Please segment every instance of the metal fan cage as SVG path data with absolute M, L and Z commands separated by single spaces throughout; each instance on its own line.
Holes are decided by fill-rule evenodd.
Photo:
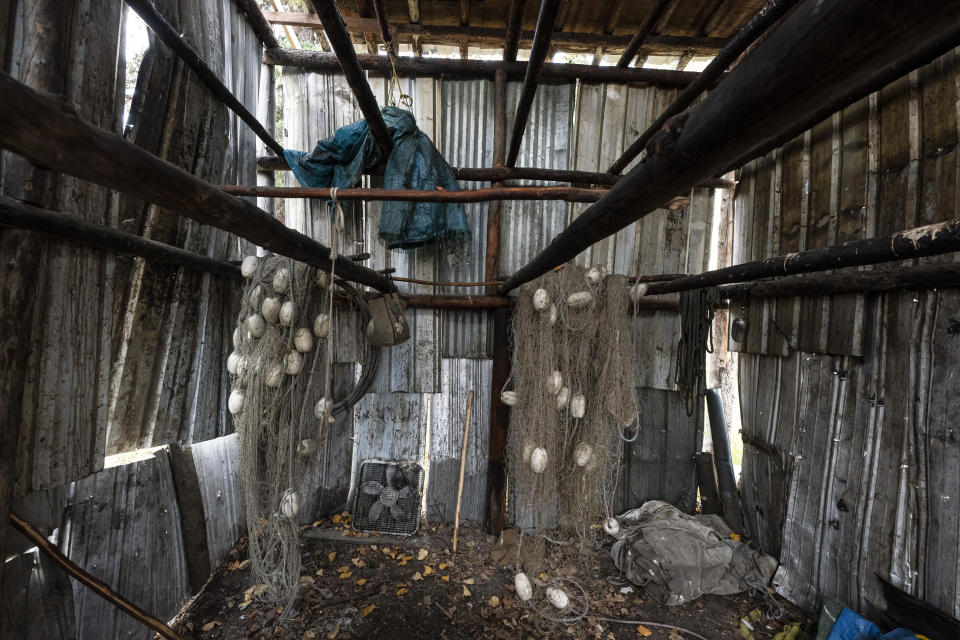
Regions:
M 419 530 L 424 472 L 422 466 L 415 461 L 395 460 L 368 460 L 361 463 L 352 512 L 352 525 L 355 530 L 402 536 L 413 535 Z

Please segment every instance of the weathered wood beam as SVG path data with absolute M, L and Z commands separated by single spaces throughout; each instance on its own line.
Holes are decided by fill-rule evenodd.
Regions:
M 134 10 L 158 37 L 186 64 L 195 72 L 206 86 L 232 111 L 245 122 L 256 135 L 272 150 L 280 157 L 283 153 L 283 148 L 254 116 L 220 80 L 210 67 L 205 63 L 201 57 L 182 37 L 179 31 L 173 28 L 167 20 L 160 14 L 149 0 L 128 0 L 127 5 Z
M 419 0 L 407 0 L 409 18 L 411 23 L 419 23 L 420 19 L 420 15 Z
M 721 286 L 719 292 L 727 299 L 735 300 L 755 298 L 880 292 L 909 289 L 960 288 L 960 265 L 950 264 L 932 264 L 915 267 L 899 268 L 895 271 L 876 270 L 864 271 L 854 269 L 841 269 L 828 274 L 787 276 L 781 278 Z
M 371 26 L 379 25 L 379 19 L 371 0 L 356 0 L 357 10 L 360 17 L 368 20 L 372 19 L 377 21 L 371 22 Z M 367 52 L 372 55 L 377 55 L 378 49 L 374 35 L 375 31 L 367 31 L 362 34 L 367 47 Z M 319 23 L 319 16 L 313 16 L 312 17 Z M 388 42 L 391 40 L 385 37 L 384 42 Z
M 377 20 L 382 41 L 388 45 L 393 56 L 397 57 L 399 54 L 398 44 L 391 32 L 387 17 L 386 11 L 383 0 L 371 0 L 374 12 Z
M 555 200 L 571 202 L 596 202 L 608 191 L 604 189 L 584 189 L 572 187 L 492 187 L 479 189 L 458 191 L 367 188 L 342 188 L 337 190 L 338 200 L 472 203 L 509 200 Z M 220 188 L 226 193 L 236 196 L 330 199 L 331 188 L 225 185 Z
M 117 135 L 94 126 L 83 120 L 57 97 L 38 93 L 6 74 L 0 73 L 0 139 L 0 147 L 21 155 L 34 164 L 96 183 L 157 205 L 162 208 L 238 235 L 267 249 L 323 269 L 329 269 L 331 264 L 329 248 L 292 229 L 251 203 L 229 195 L 186 171 L 151 154 Z M 336 259 L 336 272 L 344 278 L 385 291 L 393 290 L 393 286 L 388 279 L 341 256 Z
M 506 28 L 448 25 L 426 25 L 410 23 L 390 23 L 390 30 L 400 42 L 409 43 L 416 37 L 425 42 L 440 44 L 455 44 L 465 38 L 472 42 L 489 46 L 501 46 L 512 42 L 511 24 L 509 16 Z M 726 38 L 670 35 L 651 35 L 646 39 L 642 50 L 655 54 L 680 54 L 686 51 L 692 51 L 697 55 L 715 55 L 728 42 Z M 599 33 L 570 32 L 558 31 L 553 34 L 552 43 L 564 51 L 579 52 L 592 52 L 599 46 L 605 47 L 612 53 L 623 52 L 631 41 L 631 36 Z M 315 28 L 323 26 L 315 14 L 265 11 L 264 15 L 270 23 Z M 343 19 L 349 32 L 357 34 L 378 31 L 376 19 L 350 16 Z M 535 31 L 523 30 L 518 23 L 515 50 L 519 45 L 533 42 Z M 508 61 L 516 61 L 516 52 Z
M 271 26 L 264 16 L 256 0 L 234 0 L 246 17 L 249 24 L 263 44 L 268 48 L 276 48 L 280 46 L 276 38 L 273 33 Z
M 507 20 L 505 32 L 502 37 L 503 47 L 503 62 L 516 62 L 523 24 L 523 16 L 526 5 L 526 0 L 511 0 Z
M 773 277 L 825 271 L 839 268 L 878 264 L 960 251 L 960 218 L 882 236 L 852 241 L 824 248 L 777 256 L 649 285 L 648 295 L 671 293 L 739 282 L 745 282 Z M 839 280 L 848 276 L 837 274 L 831 277 Z
M 594 172 L 571 170 L 543 169 L 534 167 L 494 167 L 480 168 L 461 168 L 451 167 L 456 178 L 461 181 L 494 182 L 503 182 L 511 180 L 533 180 L 563 182 L 574 184 L 614 185 L 624 176 L 601 172 Z M 263 156 L 258 158 L 258 171 L 285 171 L 290 169 L 284 160 L 273 156 Z M 737 185 L 735 181 L 717 178 L 700 181 L 695 188 L 705 188 L 732 189 Z M 371 170 L 369 175 L 383 175 L 383 166 Z M 494 157 L 495 163 L 497 157 L 495 153 Z
M 192 252 L 110 227 L 89 223 L 73 216 L 37 207 L 0 195 L 0 227 L 18 228 L 38 232 L 49 237 L 73 243 L 78 243 L 115 254 L 137 256 L 153 262 L 187 268 L 232 278 L 241 278 L 239 267 L 228 262 Z
M 312 0 L 340 66 L 356 98 L 359 107 L 377 144 L 383 152 L 384 156 L 388 156 L 393 146 L 392 139 L 377 102 L 359 62 L 349 34 L 334 0 Z
M 597 66 L 577 64 L 544 63 L 541 68 L 539 82 L 549 81 L 560 82 L 575 80 L 587 82 L 622 83 L 633 83 L 675 87 L 688 85 L 698 77 L 698 73 L 671 70 L 636 68 L 620 68 L 612 66 Z M 527 63 L 519 62 L 508 63 L 488 60 L 401 57 L 396 59 L 396 72 L 402 76 L 450 75 L 460 77 L 480 77 L 493 78 L 497 69 L 503 66 L 509 79 L 523 78 Z M 294 51 L 287 49 L 271 49 L 264 52 L 263 63 L 295 67 L 325 73 L 340 73 L 342 68 L 334 55 L 315 51 Z M 357 56 L 360 69 L 389 76 L 394 71 L 387 56 Z
M 297 50 L 302 48 L 298 38 L 291 26 L 287 25 L 282 25 L 282 28 L 292 49 Z M 321 44 L 325 45 L 325 40 L 323 37 L 322 27 L 314 30 L 321 39 Z M 279 10 L 280 6 L 277 0 L 270 0 L 270 4 L 275 10 Z M 329 46 L 322 46 L 323 51 L 329 51 Z
M 529 58 L 527 63 L 505 162 L 505 166 L 512 166 L 516 164 L 529 115 L 537 89 L 538 80 L 550 46 L 550 42 L 561 4 L 561 0 L 541 0 L 534 39 Z
M 495 76 L 494 85 L 494 121 L 493 162 L 495 166 L 502 166 L 505 158 L 506 148 L 506 74 L 501 68 Z M 499 273 L 500 253 L 500 232 L 502 213 L 502 202 L 494 201 L 488 209 L 486 234 L 485 277 L 487 281 L 494 281 Z M 493 187 L 502 187 L 502 180 L 493 181 Z M 495 287 L 491 286 L 487 293 L 495 293 Z
M 635 35 L 633 36 L 616 65 L 621 68 L 629 68 L 637 53 L 650 36 L 669 6 L 677 1 L 675 0 L 656 0 L 656 2 Z
M 608 169 L 608 173 L 617 174 L 623 171 L 643 150 L 652 137 L 663 127 L 667 120 L 690 106 L 705 90 L 709 89 L 749 46 L 787 13 L 800 0 L 769 0 L 759 12 L 748 21 L 699 75 L 696 80 L 686 87 L 677 97 L 660 115 L 622 154 Z
M 444 310 L 485 310 L 509 308 L 511 300 L 508 296 L 486 295 L 445 295 L 400 294 L 400 298 L 407 303 L 408 308 L 418 308 Z
M 776 138 L 837 95 L 845 93 L 853 78 L 869 77 L 960 28 L 960 13 L 934 1 L 905 4 L 892 0 L 850 0 L 840 3 L 800 3 L 704 100 L 670 121 L 651 142 L 646 158 L 599 201 L 582 214 L 529 263 L 507 281 L 502 290 L 508 291 L 571 259 L 597 241 L 612 234 L 654 210 L 670 194 L 680 193 Z M 830 64 L 823 64 L 823 52 L 830 52 Z

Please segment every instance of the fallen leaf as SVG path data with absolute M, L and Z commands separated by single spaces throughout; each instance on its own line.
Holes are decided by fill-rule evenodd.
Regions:
M 208 631 L 212 630 L 215 626 L 222 624 L 218 621 L 212 621 L 207 623 L 202 627 L 202 631 Z
M 463 581 L 464 584 L 471 585 L 475 584 L 475 580 L 472 578 L 468 578 Z
M 440 563 L 438 566 L 439 569 L 442 570 L 446 569 L 448 565 L 447 563 Z
M 548 578 L 547 574 L 542 572 L 538 574 L 539 579 L 543 581 L 546 581 Z
M 350 570 L 350 568 L 348 565 L 344 565 L 337 568 L 337 571 L 341 573 L 346 572 Z
M 428 555 L 428 551 L 425 549 L 421 548 L 418 552 L 417 558 L 419 561 L 423 561 Z
M 371 543 L 370 548 L 375 551 L 377 550 L 377 546 L 372 544 Z
M 311 576 L 306 575 L 302 576 L 301 576 L 300 580 L 301 582 L 310 583 L 315 583 L 315 579 Z
M 423 576 L 428 576 L 434 573 L 434 572 L 433 568 L 429 566 L 425 566 L 423 572 Z
M 328 554 L 328 562 L 333 563 L 336 557 L 337 553 L 338 552 L 334 551 Z
M 321 524 L 321 520 L 317 520 L 312 523 L 312 527 L 316 528 L 317 527 Z
M 323 576 L 323 569 L 319 569 L 314 573 L 319 576 Z
M 413 582 L 414 581 L 418 581 L 423 579 L 423 575 L 419 572 L 416 572 L 412 577 Z
M 194 626 L 192 622 L 187 622 L 185 626 L 186 626 L 189 631 L 193 631 L 193 628 Z
M 362 586 L 367 583 L 367 579 L 363 578 L 361 578 L 357 580 L 356 583 L 358 586 Z
M 492 596 L 491 596 L 488 602 L 489 606 L 493 608 L 499 607 L 500 603 L 500 600 L 498 596 L 494 595 Z
M 337 637 L 339 633 L 339 625 L 338 625 L 331 631 L 326 636 L 328 640 L 335 640 Z
M 440 577 L 442 578 L 441 579 L 446 582 L 449 582 L 450 578 L 449 576 L 445 575 Z
M 466 586 L 463 586 L 463 596 L 465 597 L 469 597 L 472 595 L 471 593 Z
M 351 561 L 353 565 L 357 567 L 361 567 L 365 566 L 365 562 L 361 559 L 359 558 L 353 558 Z
M 361 612 L 363 617 L 365 617 L 369 615 L 376 607 L 376 605 L 372 605 L 372 604 L 363 608 Z
M 399 587 L 396 592 L 398 597 L 404 595 L 407 591 L 408 590 L 404 587 Z
M 652 635 L 652 631 L 646 627 L 642 625 L 638 625 L 636 628 L 637 634 L 643 637 L 648 637 Z
M 342 518 L 340 514 L 335 514 L 332 518 L 332 522 L 338 524 L 342 521 Z
M 344 579 L 348 578 L 352 576 L 352 571 L 347 571 L 340 573 L 339 577 L 340 579 Z
M 311 630 L 308 630 L 304 632 L 303 637 L 305 640 L 312 640 L 316 638 L 318 636 L 315 632 Z

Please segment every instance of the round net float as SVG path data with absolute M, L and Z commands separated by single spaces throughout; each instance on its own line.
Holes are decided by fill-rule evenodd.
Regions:
M 240 268 L 242 277 L 249 279 L 253 277 L 259 265 L 259 258 L 254 255 L 248 255 L 243 260 Z
M 319 288 L 323 289 L 327 287 L 329 283 L 329 274 L 326 272 L 321 270 L 317 270 L 314 281 L 315 285 Z
M 297 350 L 302 353 L 306 353 L 312 350 L 313 346 L 313 336 L 309 329 L 303 328 L 296 329 L 294 336 L 294 345 Z
M 616 518 L 612 517 L 608 517 L 604 519 L 603 528 L 604 532 L 611 536 L 615 536 L 618 535 L 620 528 L 619 522 Z
M 316 404 L 314 408 L 314 413 L 315 417 L 319 419 L 323 417 L 329 411 L 331 404 L 327 398 L 321 398 Z
M 542 288 L 538 288 L 533 295 L 533 306 L 538 311 L 542 311 L 547 309 L 550 303 L 550 296 L 546 289 Z
M 547 465 L 548 458 L 546 450 L 540 447 L 535 447 L 530 454 L 530 466 L 532 471 L 538 474 L 543 472 Z
M 288 300 L 281 305 L 279 316 L 279 321 L 282 326 L 291 326 L 295 320 L 296 314 L 296 308 L 294 303 Z
M 503 391 L 500 396 L 501 402 L 506 405 L 511 406 L 515 406 L 518 401 L 518 394 L 514 391 Z
M 283 365 L 277 362 L 275 362 L 268 367 L 265 378 L 265 385 L 270 388 L 276 388 L 281 385 L 285 371 Z
M 558 394 L 563 387 L 563 378 L 561 372 L 557 370 L 551 372 L 548 378 L 547 389 L 550 394 L 554 395 Z
M 316 316 L 313 327 L 314 334 L 319 338 L 323 339 L 328 337 L 330 329 L 330 318 L 328 314 L 322 313 Z
M 590 285 L 597 286 L 608 276 L 609 272 L 606 266 L 602 265 L 595 265 L 587 270 L 585 278 Z
M 569 402 L 570 398 L 570 391 L 569 387 L 563 386 L 557 395 L 556 404 L 558 410 L 561 410 L 565 408 Z
M 281 308 L 281 303 L 279 299 L 274 297 L 265 297 L 260 306 L 261 313 L 268 322 L 275 324 L 278 322 Z
M 285 372 L 290 375 L 296 375 L 302 370 L 303 359 L 301 354 L 295 350 L 289 350 L 284 357 L 284 364 Z
M 566 301 L 567 306 L 571 308 L 581 308 L 590 305 L 593 301 L 593 294 L 589 291 L 581 291 L 570 294 L 567 298 Z
M 284 293 L 288 290 L 290 282 L 290 275 L 288 269 L 284 268 L 279 268 L 275 273 L 272 282 L 273 289 L 278 293 Z
M 528 601 L 532 598 L 533 592 L 530 580 L 524 572 L 520 572 L 514 575 L 514 584 L 517 596 L 522 601 Z
M 574 460 L 576 465 L 580 467 L 585 467 L 591 460 L 593 456 L 593 449 L 588 443 L 580 442 L 574 450 Z
M 571 416 L 574 418 L 583 418 L 585 414 L 585 398 L 583 394 L 578 393 L 573 395 L 570 402 L 571 412 Z
M 629 296 L 632 302 L 637 302 L 644 297 L 649 289 L 649 284 L 645 282 L 637 282 L 629 291 Z
M 238 353 L 234 351 L 229 354 L 227 360 L 226 367 L 228 372 L 232 375 L 237 375 L 239 369 L 239 365 L 241 357 Z
M 264 288 L 260 285 L 258 285 L 250 291 L 249 298 L 250 303 L 251 307 L 255 309 L 260 308 L 265 295 Z
M 243 409 L 244 395 L 242 391 L 235 389 L 231 391 L 228 400 L 228 409 L 231 414 L 235 415 L 240 413 Z
M 316 439 L 304 439 L 299 442 L 296 450 L 298 455 L 305 456 L 309 456 L 316 452 L 318 447 Z
M 266 330 L 266 323 L 263 317 L 259 314 L 253 314 L 248 317 L 246 321 L 247 329 L 254 338 L 259 338 L 263 336 Z
M 546 590 L 546 598 L 551 605 L 558 609 L 565 609 L 569 604 L 569 598 L 566 592 L 562 589 L 555 587 L 548 587 Z
M 289 520 L 295 520 L 299 513 L 300 501 L 298 492 L 291 488 L 287 488 L 281 496 L 280 505 L 280 510 L 282 515 Z

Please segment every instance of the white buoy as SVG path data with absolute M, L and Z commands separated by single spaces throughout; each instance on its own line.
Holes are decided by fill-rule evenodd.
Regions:
M 285 268 L 280 268 L 275 272 L 272 283 L 273 289 L 278 293 L 285 293 L 289 287 L 290 279 L 289 271 Z
M 556 405 L 558 410 L 564 409 L 567 405 L 570 399 L 570 389 L 564 385 L 561 389 L 557 395 Z
M 593 265 L 586 273 L 586 279 L 589 284 L 593 286 L 599 285 L 607 276 L 609 272 L 606 266 L 602 265 Z
M 296 375 L 301 371 L 303 362 L 302 354 L 294 350 L 289 350 L 284 357 L 284 362 L 285 372 L 290 375 Z
M 581 308 L 590 305 L 593 301 L 593 294 L 589 291 L 581 291 L 570 294 L 567 298 L 566 301 L 567 306 L 573 308 Z
M 249 301 L 252 308 L 255 309 L 261 308 L 261 305 L 265 295 L 264 288 L 260 285 L 258 285 L 252 289 L 249 294 Z
M 282 326 L 291 326 L 295 320 L 296 314 L 296 308 L 293 302 L 288 300 L 281 305 L 279 316 L 279 321 Z
M 328 337 L 330 328 L 330 318 L 328 314 L 322 313 L 316 316 L 313 327 L 314 334 L 319 338 L 323 339 Z
M 251 335 L 255 338 L 259 338 L 263 336 L 266 330 L 266 323 L 263 317 L 259 314 L 253 314 L 248 317 L 246 322 L 247 328 Z
M 275 362 L 267 369 L 265 380 L 265 385 L 270 388 L 276 388 L 281 385 L 285 371 L 282 364 Z
M 578 393 L 573 395 L 570 402 L 571 414 L 572 418 L 583 418 L 585 414 L 585 398 L 582 394 Z
M 238 371 L 238 367 L 241 359 L 241 356 L 236 352 L 231 352 L 228 356 L 226 365 L 228 372 L 232 375 L 237 375 Z
M 287 488 L 283 493 L 281 497 L 280 510 L 283 516 L 289 520 L 295 520 L 299 513 L 300 503 L 299 495 L 297 491 L 291 488 Z
M 314 413 L 315 417 L 319 419 L 329 412 L 331 405 L 330 401 L 325 397 L 319 400 L 316 404 L 314 409 Z
M 559 588 L 553 587 L 548 587 L 546 590 L 546 598 L 554 607 L 561 610 L 566 608 L 569 604 L 569 598 L 565 591 Z
M 618 535 L 620 528 L 619 522 L 616 518 L 612 517 L 606 517 L 603 523 L 603 528 L 604 532 L 611 536 L 615 536 Z
M 518 394 L 514 391 L 502 391 L 500 398 L 502 403 L 509 406 L 515 406 L 518 401 Z
M 240 267 L 242 276 L 247 279 L 252 278 L 258 267 L 259 263 L 259 258 L 254 255 L 248 255 L 243 260 Z
M 548 379 L 547 389 L 549 393 L 554 395 L 558 394 L 563 387 L 563 378 L 561 372 L 557 370 L 553 370 L 549 376 Z
M 308 353 L 313 347 L 313 336 L 309 329 L 303 328 L 296 329 L 294 336 L 294 345 L 297 350 L 302 353 Z
M 266 320 L 272 324 L 276 324 L 279 319 L 280 310 L 282 305 L 279 299 L 275 297 L 266 297 L 262 302 L 260 306 L 261 313 Z
M 632 302 L 637 302 L 645 296 L 649 288 L 649 284 L 645 282 L 638 282 L 632 287 L 629 292 L 629 296 Z
M 534 473 L 542 473 L 545 469 L 547 464 L 548 458 L 546 450 L 540 447 L 538 447 L 533 449 L 530 455 L 530 464 L 531 468 Z
M 538 311 L 542 311 L 547 309 L 550 302 L 550 296 L 546 289 L 542 288 L 538 288 L 533 295 L 533 306 Z
M 235 389 L 231 391 L 228 400 L 228 408 L 231 414 L 235 415 L 241 412 L 243 408 L 244 399 L 244 395 L 242 391 Z
M 574 460 L 577 466 L 584 467 L 590 462 L 593 456 L 593 451 L 591 446 L 584 442 L 580 442 L 574 450 Z
M 522 601 L 529 601 L 532 597 L 533 593 L 532 586 L 528 577 L 524 572 L 518 572 L 514 578 L 514 584 L 517 596 Z
M 555 304 L 550 304 L 548 312 L 549 325 L 553 327 L 556 323 L 558 318 L 558 313 L 557 308 Z

